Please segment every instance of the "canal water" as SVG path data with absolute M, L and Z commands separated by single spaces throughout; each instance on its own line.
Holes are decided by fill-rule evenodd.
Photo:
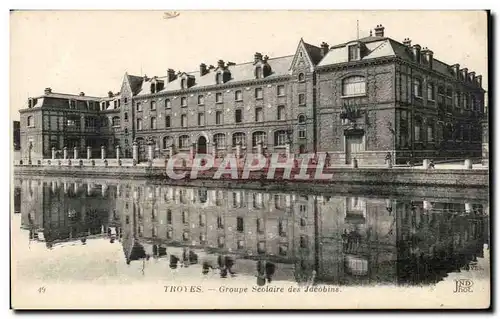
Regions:
M 475 190 L 474 196 L 466 197 L 463 189 L 411 193 L 411 189 L 402 195 L 387 195 L 388 191 L 343 191 L 312 194 L 308 192 L 269 192 L 261 190 L 156 185 L 144 180 L 89 180 L 73 178 L 15 177 L 11 231 L 13 280 L 18 284 L 36 282 L 39 287 L 61 284 L 92 283 L 97 287 L 109 284 L 127 287 L 132 284 L 147 283 L 167 289 L 170 284 L 181 285 L 189 283 L 189 287 L 172 289 L 204 289 L 190 287 L 207 282 L 216 283 L 221 290 L 248 285 L 262 288 L 285 284 L 300 287 L 320 286 L 333 291 L 347 287 L 365 286 L 431 287 L 456 278 L 489 281 L 489 206 L 487 190 Z

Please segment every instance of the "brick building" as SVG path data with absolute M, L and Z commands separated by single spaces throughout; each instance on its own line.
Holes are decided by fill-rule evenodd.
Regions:
M 23 159 L 49 157 L 51 146 L 58 149 L 89 146 L 96 148 L 103 144 L 110 153 L 119 144 L 124 157 L 132 157 L 132 142 L 139 144 L 139 161 L 146 158 L 146 143 L 154 144 L 154 158 L 162 158 L 178 152 L 224 154 L 228 153 L 281 152 L 301 153 L 310 152 L 329 152 L 332 164 L 349 164 L 354 157 L 362 164 L 383 164 L 388 152 L 397 163 L 426 158 L 453 158 L 481 155 L 481 135 L 479 122 L 483 114 L 484 95 L 482 77 L 457 64 L 448 65 L 434 58 L 432 51 L 406 39 L 401 43 L 385 36 L 383 25 L 375 27 L 375 35 L 330 47 L 325 43 L 315 46 L 300 40 L 294 54 L 281 57 L 269 57 L 256 52 L 251 62 L 239 64 L 219 60 L 215 66 L 201 63 L 196 72 L 184 72 L 168 69 L 165 76 L 137 76 L 125 74 L 119 93 L 102 98 L 57 94 L 49 90 L 41 97 L 30 99 L 29 108 L 21 110 L 21 145 L 31 143 L 33 148 L 24 148 Z

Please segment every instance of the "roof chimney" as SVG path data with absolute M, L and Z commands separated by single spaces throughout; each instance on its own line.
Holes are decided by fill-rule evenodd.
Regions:
M 109 98 L 113 97 L 113 92 L 111 91 L 108 92 L 108 97 L 111 97 Z
M 322 57 L 326 56 L 326 54 L 327 54 L 329 50 L 329 46 L 326 42 L 322 42 L 321 45 L 321 53 Z
M 218 68 L 219 68 L 223 69 L 225 65 L 223 60 L 218 60 L 218 64 L 217 62 Z
M 85 93 L 84 92 L 80 92 L 79 95 L 80 96 L 85 96 Z
M 254 55 L 254 63 L 256 63 L 262 60 L 262 54 L 258 52 L 257 51 Z
M 206 64 L 202 63 L 200 65 L 200 76 L 202 76 L 208 73 L 208 72 Z
M 215 69 L 214 65 L 211 65 L 207 68 L 210 70 Z
M 169 83 L 175 80 L 176 78 L 175 70 L 171 69 L 168 69 L 167 72 L 167 82 Z
M 266 62 L 267 62 L 267 61 L 269 58 L 266 54 L 263 58 L 263 61 Z
M 384 29 L 385 29 L 381 24 L 379 25 L 378 25 L 374 28 L 375 32 L 375 36 L 378 37 L 384 37 Z
M 411 39 L 407 38 L 406 37 L 403 41 L 403 44 L 408 47 L 411 47 Z
M 46 96 L 47 95 L 52 93 L 52 92 L 51 88 L 49 87 L 50 88 L 45 88 L 44 92 Z

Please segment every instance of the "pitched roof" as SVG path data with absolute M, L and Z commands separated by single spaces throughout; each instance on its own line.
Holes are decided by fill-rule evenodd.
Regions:
M 144 79 L 144 77 L 139 76 L 129 75 L 127 74 L 128 81 L 130 85 L 131 91 L 132 89 L 132 94 L 134 95 L 138 94 L 142 86 L 142 83 Z
M 230 71 L 231 79 L 227 83 L 233 83 L 251 80 L 255 79 L 254 70 L 254 62 L 248 62 L 229 66 L 226 68 Z M 269 58 L 267 61 L 271 68 L 271 74 L 266 78 L 270 79 L 288 74 L 288 69 L 294 55 L 289 56 L 286 56 L 273 58 Z M 217 69 L 210 69 L 205 75 L 201 76 L 199 71 L 190 72 L 186 72 L 186 74 L 195 78 L 195 83 L 191 88 L 199 88 L 216 85 L 215 73 Z M 164 77 L 157 77 L 158 80 L 164 80 L 164 88 L 160 92 L 176 91 L 181 89 L 180 83 L 181 79 L 179 76 L 174 80 L 168 83 L 165 75 Z M 138 91 L 137 96 L 150 94 L 150 90 L 149 90 L 152 79 L 148 79 L 148 81 L 144 81 L 142 76 L 141 88 Z
M 57 93 L 53 92 L 51 93 L 42 95 L 32 98 L 36 98 L 38 99 L 51 97 L 49 98 L 64 99 L 68 99 L 80 101 L 95 101 L 101 99 L 101 97 L 83 96 L 71 94 L 61 93 Z
M 361 58 L 362 61 L 372 59 L 383 57 L 390 57 L 392 56 L 400 58 L 407 61 L 413 61 L 413 57 L 412 53 L 406 45 L 387 37 L 382 37 L 371 36 L 356 40 L 355 40 L 338 45 L 332 47 L 329 52 L 319 64 L 318 66 L 322 66 L 348 62 L 347 44 L 357 41 L 364 43 L 367 49 L 367 53 Z M 433 70 L 447 76 L 452 76 L 450 65 L 447 64 L 439 60 L 434 58 L 432 66 Z
M 312 62 L 316 65 L 320 62 L 323 57 L 322 54 L 322 49 L 316 46 L 304 42 L 304 45 L 308 53 L 311 58 Z

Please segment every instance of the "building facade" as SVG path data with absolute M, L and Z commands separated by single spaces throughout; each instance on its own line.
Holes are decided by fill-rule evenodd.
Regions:
M 90 146 L 97 151 L 102 144 L 111 153 L 118 144 L 123 157 L 131 157 L 133 142 L 139 144 L 139 160 L 146 160 L 146 143 L 153 143 L 155 158 L 168 157 L 177 152 L 208 153 L 220 156 L 229 153 L 245 154 L 258 152 L 269 153 L 329 153 L 332 164 L 348 164 L 355 158 L 362 164 L 383 164 L 388 152 L 396 163 L 405 163 L 409 160 L 419 161 L 424 158 L 460 158 L 481 155 L 481 135 L 479 123 L 483 114 L 484 96 L 482 77 L 457 64 L 450 66 L 434 58 L 432 51 L 406 39 L 401 43 L 384 36 L 384 26 L 378 25 L 373 35 L 331 47 L 324 42 L 317 46 L 306 43 L 301 39 L 293 55 L 272 58 L 256 52 L 251 62 L 239 64 L 219 60 L 215 66 L 201 63 L 197 72 L 177 72 L 169 68 L 164 76 L 137 76 L 125 74 L 119 93 L 99 98 L 52 93 L 48 88 L 43 96 L 30 99 L 28 108 L 21 110 L 21 144 L 23 148 L 23 159 L 49 157 L 53 146 L 58 149 Z

